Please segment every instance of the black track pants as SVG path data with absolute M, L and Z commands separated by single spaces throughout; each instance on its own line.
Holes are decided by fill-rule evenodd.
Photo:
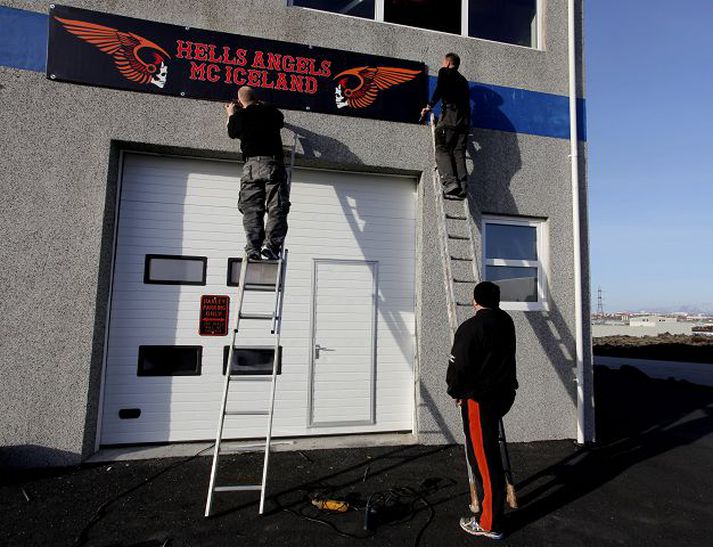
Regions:
M 484 529 L 490 531 L 502 531 L 502 523 L 505 507 L 506 485 L 499 444 L 499 421 L 509 409 L 515 396 L 492 402 L 480 402 L 466 398 L 461 405 L 461 409 L 469 461 L 476 481 L 478 496 L 481 501 L 481 514 L 479 522 Z

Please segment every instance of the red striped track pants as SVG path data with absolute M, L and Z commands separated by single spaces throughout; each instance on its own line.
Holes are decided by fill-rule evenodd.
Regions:
M 502 524 L 506 494 L 505 479 L 499 445 L 499 422 L 502 415 L 499 411 L 501 405 L 475 401 L 471 399 L 464 399 L 461 407 L 468 459 L 472 469 L 481 505 L 480 526 L 489 531 L 502 531 Z

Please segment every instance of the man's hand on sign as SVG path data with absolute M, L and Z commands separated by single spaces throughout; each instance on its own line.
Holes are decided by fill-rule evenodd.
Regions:
M 233 115 L 241 106 L 239 103 L 235 102 L 231 102 L 224 105 L 226 112 L 227 116 L 229 117 Z

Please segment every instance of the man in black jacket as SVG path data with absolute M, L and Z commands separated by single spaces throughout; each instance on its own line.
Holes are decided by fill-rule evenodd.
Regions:
M 516 340 L 514 324 L 509 315 L 499 308 L 500 290 L 494 283 L 485 281 L 475 286 L 473 304 L 476 311 L 475 316 L 463 322 L 457 330 L 447 372 L 448 393 L 461 408 L 469 463 L 475 477 L 482 509 L 480 517 L 461 518 L 460 525 L 467 533 L 496 539 L 502 538 L 502 524 L 506 492 L 506 485 L 499 445 L 499 422 L 512 406 L 517 388 L 515 352 Z
M 246 251 L 249 259 L 277 259 L 287 232 L 287 216 L 290 207 L 289 190 L 284 164 L 283 152 L 280 130 L 284 124 L 284 116 L 278 109 L 271 105 L 258 101 L 254 90 L 246 85 L 238 90 L 238 101 L 229 103 L 226 107 L 228 136 L 232 139 L 240 139 L 242 152 L 245 162 L 240 183 L 238 207 L 243 216 L 243 225 L 247 240 Z M 266 210 L 268 218 L 265 227 L 264 218 Z
M 443 187 L 444 196 L 453 199 L 464 199 L 467 195 L 467 173 L 465 154 L 470 124 L 470 98 L 468 81 L 458 71 L 460 59 L 456 53 L 448 53 L 444 58 L 442 67 L 439 71 L 436 88 L 430 101 L 422 111 L 422 118 L 440 101 L 442 102 L 442 111 L 435 130 L 436 162 Z

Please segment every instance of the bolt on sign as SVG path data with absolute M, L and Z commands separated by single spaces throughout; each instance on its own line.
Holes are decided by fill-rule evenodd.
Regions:
M 229 304 L 230 300 L 229 296 L 221 295 L 202 295 L 200 305 L 199 335 L 204 336 L 224 336 L 228 334 L 229 322 Z
M 49 14 L 47 77 L 52 80 L 135 91 L 209 100 L 228 101 L 235 98 L 239 87 L 248 85 L 257 89 L 262 99 L 282 108 L 403 122 L 417 123 L 421 109 L 427 100 L 428 87 L 425 63 L 418 62 L 173 25 L 51 4 Z

